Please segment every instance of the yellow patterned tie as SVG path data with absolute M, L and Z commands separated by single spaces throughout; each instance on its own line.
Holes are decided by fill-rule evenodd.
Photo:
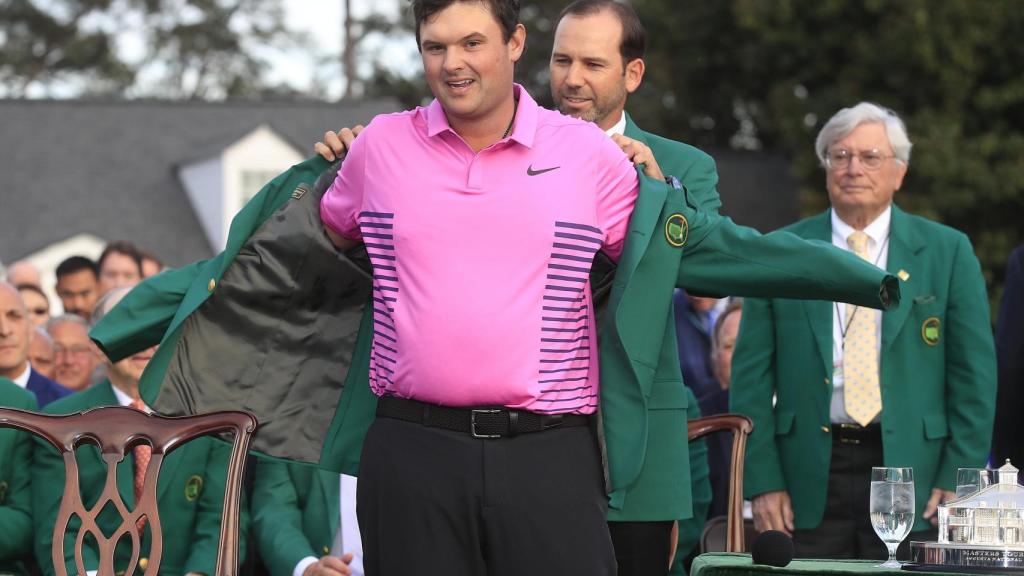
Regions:
M 844 406 L 847 414 L 862 426 L 868 425 L 881 410 L 876 315 L 872 309 L 857 307 L 847 303 L 846 308 L 846 329 L 843 346 Z M 867 252 L 868 237 L 863 231 L 856 231 L 848 237 L 847 241 L 852 251 L 865 260 L 869 260 Z

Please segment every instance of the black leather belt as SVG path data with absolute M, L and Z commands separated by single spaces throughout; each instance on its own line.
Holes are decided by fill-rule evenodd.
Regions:
M 832 424 L 832 435 L 833 443 L 856 445 L 864 444 L 881 445 L 882 439 L 880 424 L 876 423 L 872 423 L 863 427 L 858 424 L 838 423 Z
M 575 414 L 540 414 L 532 412 L 498 407 L 488 408 L 459 408 L 430 404 L 414 400 L 387 396 L 378 399 L 376 415 L 458 432 L 468 433 L 475 438 L 492 439 L 506 437 L 512 437 L 522 433 L 538 432 L 555 428 L 581 426 L 589 425 L 590 420 L 589 416 Z

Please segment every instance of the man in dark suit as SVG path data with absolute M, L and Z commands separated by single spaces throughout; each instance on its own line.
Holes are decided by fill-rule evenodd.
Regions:
M 10 284 L 0 282 L 0 377 L 8 378 L 34 394 L 40 407 L 69 394 L 70 391 L 35 371 L 28 360 L 30 344 L 34 327 L 29 318 L 25 304 L 18 290 Z
M 685 384 L 692 389 L 697 398 L 703 404 L 706 396 L 715 394 L 720 388 L 713 369 L 711 358 L 712 332 L 719 314 L 717 307 L 718 299 L 690 295 L 678 288 L 673 295 L 673 300 L 680 364 Z M 702 408 L 702 415 L 708 415 Z
M 1008 458 L 1019 468 L 1024 461 L 1024 423 L 1020 417 L 1021 409 L 1024 405 L 1024 246 L 1020 246 L 1011 253 L 1008 263 L 1003 295 L 997 321 L 995 342 L 998 362 L 998 396 L 995 428 L 993 442 L 993 464 L 999 466 Z
M 906 541 L 936 538 L 926 532 L 937 522 L 937 504 L 954 496 L 956 468 L 985 466 L 995 411 L 996 373 L 988 300 L 979 263 L 966 234 L 903 211 L 892 201 L 909 167 L 911 144 L 902 121 L 892 110 L 866 102 L 839 111 L 821 128 L 815 147 L 825 173 L 831 209 L 785 228 L 803 238 L 829 241 L 898 276 L 904 303 L 884 314 L 851 305 L 781 299 L 747 299 L 733 363 L 730 410 L 750 416 L 755 421 L 746 456 L 744 489 L 752 500 L 755 528 L 792 532 L 798 556 L 818 558 L 853 557 L 858 558 L 885 557 L 885 550 L 871 527 L 868 511 L 871 470 L 873 466 L 913 467 L 916 495 L 915 523 Z

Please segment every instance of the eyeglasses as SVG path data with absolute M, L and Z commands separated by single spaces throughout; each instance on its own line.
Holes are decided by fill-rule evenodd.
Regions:
M 862 166 L 868 170 L 876 170 L 880 168 L 886 159 L 896 158 L 894 155 L 887 155 L 876 149 L 855 153 L 845 149 L 837 149 L 827 152 L 825 159 L 826 167 L 831 170 L 843 170 L 847 168 L 854 157 L 858 158 Z
M 70 347 L 56 346 L 54 348 L 54 352 L 55 356 L 59 356 L 66 355 L 78 357 L 84 356 L 92 352 L 91 348 L 87 345 L 78 345 Z

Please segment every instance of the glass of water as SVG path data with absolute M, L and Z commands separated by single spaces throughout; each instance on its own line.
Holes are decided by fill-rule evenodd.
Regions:
M 987 469 L 979 468 L 958 468 L 957 475 L 956 497 L 959 498 L 972 494 L 990 486 L 992 482 L 991 474 Z
M 874 467 L 872 470 L 869 511 L 873 529 L 888 549 L 888 560 L 878 567 L 899 569 L 901 565 L 896 559 L 896 552 L 899 545 L 908 535 L 914 523 L 915 511 L 915 495 L 912 468 L 886 467 Z

